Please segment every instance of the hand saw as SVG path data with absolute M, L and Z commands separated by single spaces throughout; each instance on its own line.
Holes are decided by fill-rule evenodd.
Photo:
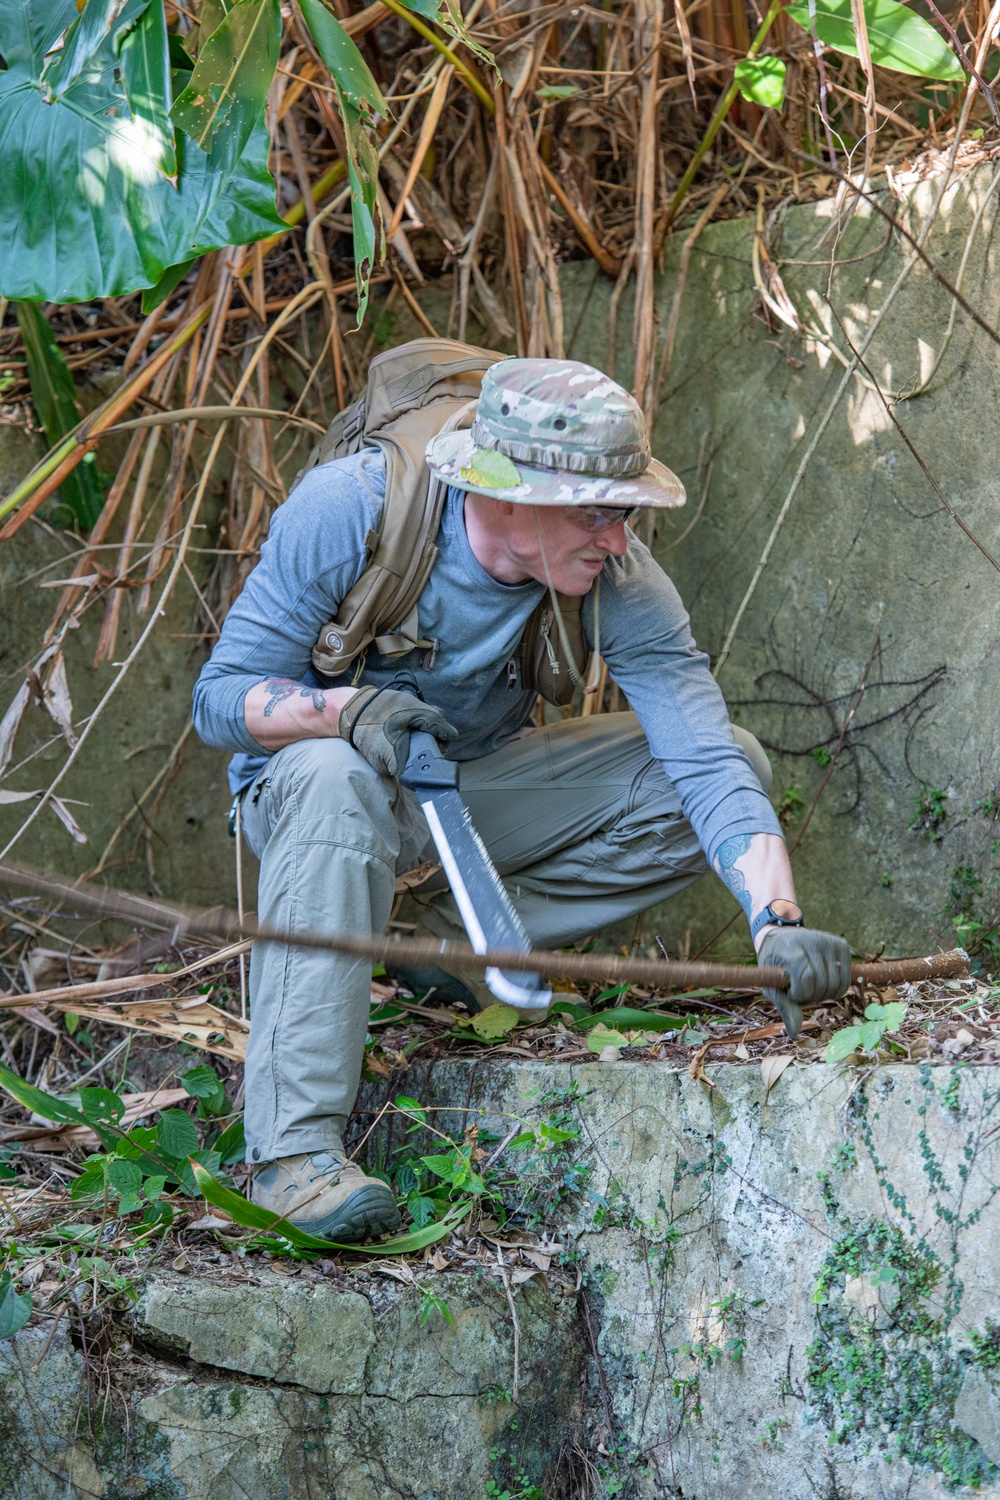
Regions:
M 531 944 L 522 923 L 459 794 L 459 764 L 445 759 L 436 740 L 427 732 L 415 731 L 410 736 L 410 756 L 399 780 L 417 794 L 473 949 L 480 954 L 489 948 L 531 952 Z M 538 1009 L 548 1006 L 552 997 L 539 974 L 506 972 L 492 967 L 486 969 L 485 982 L 497 999 L 517 1009 Z

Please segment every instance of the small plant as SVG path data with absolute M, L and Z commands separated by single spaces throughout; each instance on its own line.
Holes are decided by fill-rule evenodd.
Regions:
M 890 1002 L 884 1005 L 875 1003 L 866 1006 L 865 1021 L 837 1030 L 831 1037 L 827 1047 L 826 1059 L 828 1063 L 839 1063 L 856 1051 L 864 1051 L 873 1056 L 887 1035 L 897 1033 L 902 1026 L 907 1007 L 901 1002 Z
M 421 1287 L 422 1301 L 414 1319 L 421 1327 L 425 1327 L 436 1311 L 450 1328 L 455 1326 L 454 1318 L 447 1302 L 444 1298 L 434 1292 L 429 1286 Z
M 831 757 L 828 751 L 822 746 L 816 746 L 811 752 L 813 758 L 819 767 L 825 768 L 831 763 Z
M 806 804 L 804 799 L 791 784 L 786 790 L 778 804 L 776 810 L 779 823 L 783 829 L 787 830 L 793 825 L 800 815 Z
M 919 832 L 923 832 L 931 842 L 939 842 L 943 835 L 943 825 L 947 816 L 945 804 L 949 793 L 943 788 L 932 788 L 926 783 L 918 781 L 916 794 L 911 798 L 913 814 L 907 826 Z
M 987 1318 L 983 1331 L 974 1330 L 970 1331 L 969 1337 L 973 1352 L 973 1362 L 985 1371 L 994 1371 L 1000 1364 L 1000 1325 Z

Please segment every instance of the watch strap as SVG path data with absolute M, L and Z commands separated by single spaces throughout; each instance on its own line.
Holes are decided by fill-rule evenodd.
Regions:
M 805 927 L 805 921 L 802 915 L 795 919 L 783 917 L 774 912 L 772 905 L 768 903 L 753 920 L 750 925 L 751 938 L 755 939 L 762 928 L 768 925 L 774 925 L 780 927 Z

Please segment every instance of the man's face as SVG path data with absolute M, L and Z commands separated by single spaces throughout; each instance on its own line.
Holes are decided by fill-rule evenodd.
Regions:
M 591 507 L 530 506 L 494 500 L 494 516 L 499 527 L 507 557 L 523 578 L 551 585 L 558 591 L 573 596 L 582 596 L 589 591 L 608 556 L 621 557 L 627 550 L 625 519 L 632 512 Z

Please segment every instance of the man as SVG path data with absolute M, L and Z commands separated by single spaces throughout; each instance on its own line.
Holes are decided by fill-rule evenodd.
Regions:
M 462 764 L 461 793 L 535 945 L 554 948 L 661 902 L 713 867 L 744 907 L 760 962 L 782 965 L 792 978 L 788 993 L 770 992 L 791 1035 L 798 1033 L 803 1002 L 842 994 L 849 983 L 849 949 L 842 938 L 803 927 L 781 829 L 765 794 L 770 767 L 753 737 L 733 727 L 674 587 L 626 524 L 636 509 L 682 504 L 684 488 L 667 468 L 650 457 L 642 412 L 630 395 L 599 371 L 573 361 L 510 359 L 487 369 L 471 430 L 445 430 L 427 445 L 426 465 L 448 487 L 433 566 L 418 601 L 420 632 L 434 647 L 389 660 L 370 648 L 355 671 L 324 678 L 311 663 L 313 643 L 364 570 L 385 502 L 385 458 L 373 447 L 312 470 L 272 520 L 271 533 L 195 689 L 195 726 L 208 743 L 238 752 L 229 771 L 249 844 L 260 859 L 259 917 L 274 928 L 379 933 L 389 920 L 396 877 L 434 855 L 417 800 L 399 784 L 412 728 L 430 730 Z M 357 1090 L 369 1011 L 370 965 L 343 956 L 271 944 L 255 948 L 251 968 L 251 1029 L 246 1068 L 246 1134 L 254 1200 L 317 1234 L 349 1242 L 393 1230 L 399 1221 L 390 1189 L 345 1160 L 342 1136 Z M 547 590 L 582 601 L 582 626 L 634 711 L 533 726 L 534 691 L 524 690 L 519 642 Z M 441 878 L 422 892 L 425 926 L 440 936 L 463 936 Z M 426 702 L 397 683 L 401 666 Z

